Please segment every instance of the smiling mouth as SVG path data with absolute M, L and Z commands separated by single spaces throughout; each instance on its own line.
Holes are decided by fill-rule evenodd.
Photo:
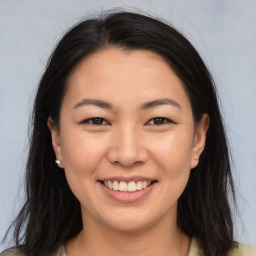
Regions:
M 110 180 L 102 181 L 104 180 L 99 180 L 104 186 L 112 190 L 120 192 L 134 192 L 143 190 L 155 183 L 157 182 L 156 180 L 152 181 L 132 181 L 128 182 L 122 181 L 108 181 Z

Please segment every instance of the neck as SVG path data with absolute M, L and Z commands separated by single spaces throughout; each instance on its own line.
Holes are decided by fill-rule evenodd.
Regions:
M 188 255 L 190 240 L 185 234 L 180 231 L 176 224 L 170 222 L 170 216 L 166 216 L 156 224 L 153 224 L 143 229 L 130 231 L 116 230 L 95 220 L 92 220 L 84 222 L 84 229 L 80 232 L 78 236 L 73 239 L 66 244 L 66 248 L 67 256 L 80 255 L 94 255 L 117 256 L 128 256 L 137 255 L 142 256 L 169 255 L 186 256 Z

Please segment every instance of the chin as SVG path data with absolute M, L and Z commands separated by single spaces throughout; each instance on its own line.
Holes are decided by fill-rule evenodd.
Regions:
M 134 215 L 130 214 L 121 215 L 121 213 L 118 218 L 110 218 L 107 220 L 105 219 L 104 221 L 107 226 L 108 224 L 108 227 L 113 229 L 117 231 L 126 232 L 135 232 L 143 230 L 150 226 L 153 222 L 151 218 L 150 220 L 146 218 L 141 213 L 138 217 L 138 214 Z
M 131 233 L 138 232 L 144 230 L 149 226 L 144 223 L 143 224 L 141 223 L 132 223 L 132 222 L 130 223 L 126 222 L 128 223 L 123 224 L 125 223 L 120 224 L 122 223 L 116 223 L 110 227 L 113 228 L 111 229 L 124 233 Z

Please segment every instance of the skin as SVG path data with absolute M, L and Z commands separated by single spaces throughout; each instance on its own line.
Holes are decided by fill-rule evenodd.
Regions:
M 50 117 L 48 123 L 52 136 L 52 141 L 57 159 L 62 161 L 60 167 L 64 169 L 70 188 L 81 203 L 81 208 L 84 228 L 79 235 L 66 244 L 67 256 L 80 255 L 188 255 L 190 239 L 177 228 L 177 202 L 188 181 L 190 172 L 198 163 L 200 155 L 204 148 L 209 119 L 206 113 L 198 124 L 194 123 L 190 101 L 180 80 L 164 60 L 155 53 L 145 50 L 133 50 L 129 51 L 115 48 L 108 48 L 93 54 L 83 60 L 76 68 L 70 80 L 61 107 L 59 128 L 53 125 Z M 109 177 L 116 176 L 129 177 L 138 175 L 158 180 L 151 192 L 139 201 L 130 203 L 118 202 L 107 196 L 97 181 Z M 164 98 L 168 98 L 176 102 L 180 106 L 164 104 L 145 109 L 140 109 L 144 103 Z M 106 101 L 112 105 L 114 109 L 107 109 L 94 105 L 80 104 L 85 99 L 97 99 Z M 104 118 L 98 125 L 86 120 L 96 117 Z M 155 123 L 157 117 L 168 118 L 160 124 Z

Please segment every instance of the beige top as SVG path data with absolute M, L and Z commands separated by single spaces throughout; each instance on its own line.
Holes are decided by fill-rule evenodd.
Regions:
M 256 249 L 250 246 L 239 243 L 237 248 L 233 249 L 230 254 L 230 256 L 256 256 Z M 190 248 L 188 256 L 200 256 L 200 250 L 197 242 L 196 239 L 192 239 L 191 241 Z M 16 247 L 9 249 L 1 253 L 0 252 L 0 256 L 23 256 L 18 251 Z M 63 246 L 61 246 L 57 251 L 50 255 L 53 256 L 67 256 L 65 251 L 65 247 Z

